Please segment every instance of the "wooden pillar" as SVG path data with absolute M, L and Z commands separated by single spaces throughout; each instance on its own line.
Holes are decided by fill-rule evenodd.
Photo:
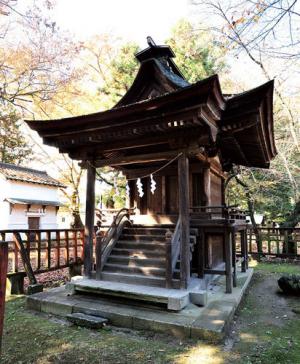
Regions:
M 204 278 L 205 260 L 205 233 L 204 229 L 201 228 L 200 230 L 198 240 L 199 238 L 198 253 L 198 277 L 202 279 Z
M 224 234 L 225 242 L 224 246 L 225 248 L 225 261 L 226 281 L 226 293 L 232 293 L 233 282 L 232 271 L 232 248 L 231 233 L 229 229 L 226 229 Z
M 0 245 L 0 356 L 1 354 L 1 348 L 3 329 L 4 320 L 5 302 L 6 284 L 6 280 L 8 264 L 8 243 L 4 242 L 1 242 Z
M 246 230 L 242 230 L 240 233 L 241 237 L 241 253 L 242 257 L 241 270 L 242 272 L 246 272 L 246 267 L 247 261 L 246 263 L 247 258 L 246 255 L 246 251 L 247 237 L 245 235 Z
M 205 168 L 203 171 L 203 179 L 204 191 L 206 203 L 206 205 L 211 205 L 211 181 L 210 170 L 209 168 Z
M 236 287 L 237 285 L 237 272 L 236 267 L 236 242 L 235 231 L 233 228 L 231 234 L 232 252 L 232 258 L 233 276 L 233 287 Z
M 190 236 L 189 201 L 189 163 L 188 158 L 186 154 L 182 154 L 178 160 L 178 187 L 179 209 L 179 215 L 181 219 L 181 233 L 180 268 L 180 287 L 184 289 L 187 288 L 190 277 Z
M 92 165 L 88 164 L 87 171 L 87 178 L 86 201 L 86 213 L 84 235 L 84 276 L 91 278 L 93 263 L 93 245 L 94 225 L 95 203 L 95 175 L 96 169 Z

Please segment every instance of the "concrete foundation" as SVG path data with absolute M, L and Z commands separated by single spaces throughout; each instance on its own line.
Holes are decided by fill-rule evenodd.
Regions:
M 225 281 L 224 276 L 213 282 L 207 288 L 207 303 L 205 307 L 200 307 L 195 304 L 198 298 L 195 299 L 194 303 L 188 303 L 184 308 L 177 312 L 171 312 L 161 307 L 155 307 L 153 302 L 147 303 L 142 301 L 126 302 L 127 300 L 117 301 L 117 299 L 96 295 L 89 293 L 79 293 L 72 295 L 63 287 L 55 288 L 45 292 L 35 294 L 27 297 L 27 308 L 37 311 L 66 317 L 66 316 L 77 312 L 89 315 L 102 317 L 108 319 L 109 324 L 116 326 L 144 330 L 149 330 L 171 334 L 178 337 L 191 338 L 200 338 L 215 342 L 223 339 L 232 318 L 252 277 L 253 270 L 249 269 L 246 273 L 238 273 L 237 280 L 237 287 L 234 288 L 232 294 L 225 294 Z M 192 292 L 188 294 L 192 297 Z

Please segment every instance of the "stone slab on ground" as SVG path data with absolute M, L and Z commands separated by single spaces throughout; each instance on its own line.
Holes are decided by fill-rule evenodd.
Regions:
M 81 326 L 93 329 L 99 329 L 103 327 L 108 321 L 107 319 L 97 316 L 88 315 L 83 313 L 73 313 L 66 316 L 67 320 L 74 324 L 78 326 Z
M 107 281 L 102 281 L 84 278 L 80 276 L 72 278 L 71 282 L 67 283 L 66 287 L 69 293 L 83 292 L 101 295 L 106 295 L 141 301 L 160 303 L 165 304 L 169 310 L 179 311 L 189 304 L 189 293 L 187 290 L 169 289 L 131 284 Z
M 251 268 L 245 273 L 238 272 L 237 286 L 233 290 L 232 294 L 225 294 L 225 281 L 222 276 L 212 287 L 208 287 L 208 301 L 206 307 L 199 307 L 191 303 L 179 312 L 171 312 L 161 308 L 148 306 L 142 303 L 138 304 L 123 303 L 96 295 L 82 294 L 69 295 L 65 287 L 56 288 L 27 297 L 27 307 L 32 310 L 49 313 L 65 317 L 69 314 L 78 313 L 102 317 L 108 319 L 111 324 L 115 326 L 144 330 L 150 330 L 184 338 L 204 339 L 215 342 L 219 341 L 223 339 L 229 326 L 231 320 L 250 282 L 253 272 Z

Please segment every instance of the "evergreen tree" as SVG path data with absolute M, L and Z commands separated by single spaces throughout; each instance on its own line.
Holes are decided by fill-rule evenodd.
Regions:
M 10 109 L 8 110 L 2 109 L 0 112 L 0 158 L 1 162 L 16 164 L 18 165 L 23 163 L 26 160 L 30 159 L 32 152 L 32 148 L 24 138 L 21 129 L 20 119 L 15 111 Z

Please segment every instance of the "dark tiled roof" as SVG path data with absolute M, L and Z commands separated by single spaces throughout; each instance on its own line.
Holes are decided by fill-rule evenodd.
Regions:
M 60 187 L 65 187 L 63 184 L 48 175 L 46 171 L 41 171 L 25 167 L 17 166 L 12 164 L 4 163 L 0 163 L 0 172 L 6 179 L 19 181 L 33 183 L 46 185 Z
M 13 204 L 21 204 L 27 205 L 29 204 L 34 205 L 38 205 L 55 206 L 64 206 L 64 204 L 59 202 L 60 201 L 56 201 L 38 200 L 28 199 L 10 198 L 6 198 L 6 202 L 7 201 Z

